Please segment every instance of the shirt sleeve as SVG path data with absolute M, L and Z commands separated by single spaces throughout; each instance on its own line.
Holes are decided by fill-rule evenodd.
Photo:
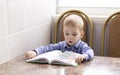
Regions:
M 59 50 L 60 48 L 60 44 L 58 43 L 56 44 L 52 44 L 44 46 L 41 46 L 35 49 L 35 50 L 37 53 L 37 55 L 47 52 L 54 50 Z
M 82 56 L 83 54 L 86 58 L 86 61 L 91 60 L 94 56 L 94 54 L 93 49 L 92 49 L 85 43 L 83 43 L 82 47 L 81 51 L 82 49 Z

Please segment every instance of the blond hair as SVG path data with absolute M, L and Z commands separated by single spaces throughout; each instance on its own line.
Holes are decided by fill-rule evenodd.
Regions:
M 66 17 L 63 23 L 63 27 L 66 26 L 68 26 L 79 27 L 81 31 L 82 30 L 83 32 L 84 23 L 81 17 L 77 15 L 70 15 Z

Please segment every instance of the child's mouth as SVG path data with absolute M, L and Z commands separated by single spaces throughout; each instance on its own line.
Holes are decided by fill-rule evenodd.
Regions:
M 74 43 L 72 41 L 68 41 L 70 43 Z

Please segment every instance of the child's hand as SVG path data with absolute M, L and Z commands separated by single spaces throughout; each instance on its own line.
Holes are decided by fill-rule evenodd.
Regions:
M 28 51 L 25 55 L 26 60 L 27 59 L 30 59 L 36 56 L 36 52 L 34 51 Z
M 78 55 L 80 56 L 76 57 L 75 62 L 77 62 L 79 64 L 83 62 L 86 58 L 84 55 Z

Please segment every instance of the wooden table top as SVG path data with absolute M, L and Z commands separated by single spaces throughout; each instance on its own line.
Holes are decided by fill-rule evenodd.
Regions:
M 18 56 L 20 57 L 16 57 L 16 58 L 5 63 L 0 65 L 0 75 L 120 75 L 120 58 L 106 57 L 95 56 L 94 59 L 88 62 L 83 63 L 76 67 L 70 66 L 60 66 L 56 65 L 44 64 L 28 63 L 25 62 L 25 60 L 24 56 Z

